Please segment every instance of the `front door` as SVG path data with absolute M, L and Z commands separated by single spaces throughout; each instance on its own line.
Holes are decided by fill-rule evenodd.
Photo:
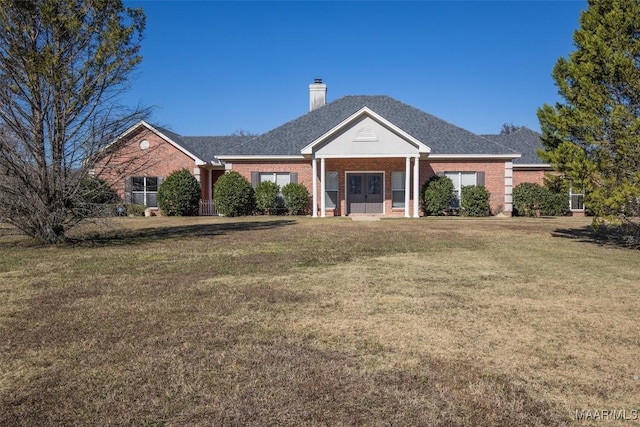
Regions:
M 383 213 L 383 173 L 347 173 L 347 200 L 348 210 L 347 214 L 379 214 Z

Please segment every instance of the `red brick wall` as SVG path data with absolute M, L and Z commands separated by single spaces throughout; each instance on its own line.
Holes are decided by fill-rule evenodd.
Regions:
M 491 213 L 495 214 L 504 210 L 505 190 L 505 161 L 501 160 L 465 161 L 461 160 L 457 161 L 451 161 L 437 160 L 429 159 L 431 160 L 421 162 L 421 183 L 425 181 L 432 176 L 440 172 L 485 172 L 485 186 L 490 194 L 490 205 Z
M 513 169 L 513 185 L 514 187 L 522 183 L 527 182 L 536 183 L 540 185 L 544 185 L 544 181 L 545 171 L 541 170 L 521 170 Z
M 130 135 L 117 149 L 113 154 L 99 162 L 95 167 L 97 176 L 106 180 L 120 196 L 124 197 L 124 182 L 126 176 L 159 176 L 164 178 L 174 171 L 185 168 L 194 174 L 195 163 L 193 159 L 146 128 L 142 126 Z M 139 143 L 143 140 L 149 141 L 149 148 L 142 150 Z

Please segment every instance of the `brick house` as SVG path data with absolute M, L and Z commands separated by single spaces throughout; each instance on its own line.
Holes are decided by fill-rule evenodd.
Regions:
M 236 171 L 245 176 L 255 187 L 260 181 L 271 180 L 282 186 L 292 181 L 304 184 L 312 195 L 311 212 L 314 217 L 357 215 L 367 214 L 385 216 L 419 217 L 419 190 L 428 177 L 439 174 L 451 177 L 458 193 L 463 185 L 484 185 L 490 193 L 491 214 L 502 212 L 510 216 L 512 209 L 511 190 L 520 181 L 539 181 L 550 167 L 541 163 L 535 153 L 540 145 L 532 130 L 522 129 L 508 141 L 501 135 L 477 135 L 387 96 L 346 96 L 326 104 L 326 85 L 319 79 L 309 86 L 310 109 L 308 113 L 259 136 L 189 137 L 141 121 L 126 132 L 117 141 L 117 152 L 111 164 L 124 161 L 145 162 L 143 167 L 139 164 L 135 175 L 112 184 L 126 202 L 157 206 L 156 191 L 163 178 L 180 167 L 192 171 L 201 184 L 203 206 L 211 206 L 215 181 L 226 171 Z

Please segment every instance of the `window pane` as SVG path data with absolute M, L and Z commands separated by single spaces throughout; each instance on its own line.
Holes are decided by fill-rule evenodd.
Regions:
M 405 172 L 392 172 L 392 189 L 398 190 L 402 189 L 403 191 L 405 187 Z
M 458 192 L 460 188 L 460 174 L 457 172 L 445 172 L 445 176 L 451 179 L 454 185 L 454 187 Z
M 477 185 L 476 184 L 476 173 L 474 172 L 463 172 L 459 175 L 461 175 L 461 186 Z
M 392 207 L 395 208 L 401 208 L 405 207 L 405 191 L 403 190 L 396 190 L 392 191 Z
M 146 191 L 157 191 L 158 187 L 158 181 L 157 177 L 146 177 Z
M 325 196 L 325 204 L 326 208 L 335 208 L 337 205 L 337 198 L 338 192 L 336 191 L 326 191 Z
M 132 197 L 131 202 L 134 204 L 144 204 L 144 193 L 134 192 L 133 194 L 132 192 Z
M 360 194 L 362 193 L 361 180 L 361 176 L 359 175 L 353 175 L 349 177 L 349 194 Z
M 146 194 L 147 201 L 146 205 L 150 207 L 157 207 L 157 193 L 155 192 L 151 192 Z
M 260 182 L 270 181 L 275 183 L 276 182 L 274 173 L 260 173 Z
M 132 191 L 144 191 L 144 177 L 132 177 Z
M 325 178 L 325 188 L 328 190 L 337 190 L 338 188 L 338 172 L 327 172 Z
M 367 176 L 368 186 L 368 194 L 373 195 L 381 194 L 381 177 L 378 175 L 369 175 Z
M 286 185 L 290 183 L 290 174 L 288 173 L 277 173 L 276 176 L 276 184 L 280 186 L 281 189 Z

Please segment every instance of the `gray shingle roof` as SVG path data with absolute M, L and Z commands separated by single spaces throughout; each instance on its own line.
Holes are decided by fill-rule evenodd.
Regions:
M 489 155 L 507 155 L 519 152 L 509 145 L 499 143 L 493 138 L 487 138 L 472 133 L 413 107 L 386 96 L 345 96 L 261 135 L 253 137 L 240 136 L 212 137 L 186 137 L 161 128 L 157 129 L 190 152 L 205 161 L 211 161 L 214 157 L 240 155 L 250 156 L 291 155 L 299 155 L 302 149 L 363 108 L 365 106 L 432 149 L 431 154 L 445 154 L 462 155 L 466 154 Z
M 495 141 L 501 145 L 509 148 L 521 153 L 521 157 L 513 160 L 515 165 L 546 165 L 537 155 L 537 150 L 543 148 L 540 139 L 540 134 L 526 127 L 522 127 L 514 132 L 506 134 L 490 135 L 483 135 L 484 137 Z
M 364 107 L 368 108 L 431 148 L 431 154 L 512 154 L 514 151 L 485 138 L 479 136 L 415 108 L 386 96 L 345 96 L 253 139 L 243 142 L 240 146 L 245 155 L 299 155 L 302 148 L 306 146 Z

